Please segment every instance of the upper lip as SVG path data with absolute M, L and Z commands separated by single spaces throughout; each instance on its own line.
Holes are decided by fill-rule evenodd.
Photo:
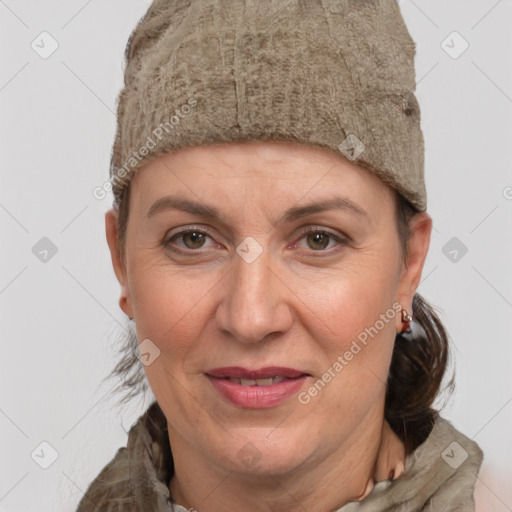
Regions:
M 309 375 L 306 372 L 290 368 L 274 366 L 251 370 L 241 367 L 236 367 L 225 367 L 212 369 L 205 372 L 208 375 L 219 378 L 237 378 L 252 379 L 254 380 L 280 376 L 287 378 L 295 378 L 304 375 Z

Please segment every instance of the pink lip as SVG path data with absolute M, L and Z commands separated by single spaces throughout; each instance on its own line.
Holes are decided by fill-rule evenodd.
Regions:
M 256 370 L 249 370 L 239 367 L 229 367 L 209 370 L 206 375 L 216 390 L 232 404 L 240 407 L 253 409 L 274 407 L 284 402 L 298 392 L 310 375 L 293 369 L 280 367 L 268 367 Z M 228 377 L 250 379 L 254 380 L 266 378 L 280 376 L 286 378 L 282 381 L 268 386 L 245 386 L 228 380 Z

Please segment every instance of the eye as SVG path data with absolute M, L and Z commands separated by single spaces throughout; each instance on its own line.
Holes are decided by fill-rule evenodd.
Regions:
M 343 238 L 332 232 L 319 228 L 313 228 L 302 232 L 300 240 L 305 239 L 307 244 L 307 248 L 311 249 L 316 252 L 329 252 L 324 250 L 329 247 L 330 242 L 337 242 L 334 246 L 339 245 L 345 245 L 349 242 Z
M 176 252 L 200 252 L 199 249 L 207 248 L 206 241 L 213 238 L 205 228 L 200 229 L 195 227 L 191 227 L 173 234 L 163 242 L 164 247 Z M 299 240 L 305 239 L 307 245 L 306 249 L 309 249 L 315 252 L 334 252 L 326 249 L 335 247 L 338 245 L 345 246 L 349 241 L 334 233 L 321 228 L 310 228 L 301 232 Z M 292 246 L 301 248 L 299 242 L 295 242 Z M 182 244 L 176 242 L 181 240 Z M 339 249 L 334 249 L 334 251 L 341 250 Z
M 178 245 L 179 248 L 191 251 L 204 248 L 206 239 L 211 237 L 205 229 L 188 228 L 190 229 L 183 230 L 176 233 L 166 240 L 163 244 L 165 247 L 169 247 L 172 250 L 176 250 L 170 246 L 177 240 L 181 240 L 184 245 Z M 178 249 L 177 252 L 181 252 Z

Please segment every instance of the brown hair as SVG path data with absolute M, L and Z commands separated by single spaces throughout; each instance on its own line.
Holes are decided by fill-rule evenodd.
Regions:
M 438 415 L 438 411 L 433 408 L 434 401 L 440 393 L 449 358 L 449 337 L 433 306 L 416 292 L 412 302 L 413 334 L 396 334 L 391 364 L 388 377 L 384 416 L 394 431 L 404 443 L 407 453 L 414 451 L 428 436 Z M 120 349 L 120 360 L 107 378 L 120 377 L 121 383 L 113 392 L 126 391 L 119 403 L 122 404 L 148 390 L 148 384 L 141 364 L 138 358 L 138 343 L 133 326 L 129 325 L 129 342 L 123 337 Z M 420 211 L 395 190 L 395 205 L 397 228 L 401 245 L 402 259 L 406 265 L 408 257 L 408 244 L 411 236 L 410 219 Z M 120 202 L 114 206 L 118 213 L 117 220 L 119 251 L 124 261 L 125 242 L 129 208 L 130 185 L 124 190 Z M 446 387 L 449 391 L 453 390 L 454 381 L 453 375 Z
M 414 321 L 413 334 L 396 334 L 391 364 L 388 376 L 385 409 L 385 417 L 392 428 L 404 443 L 407 453 L 410 453 L 427 438 L 439 413 L 433 407 L 434 401 L 440 393 L 443 379 L 445 375 L 450 355 L 448 334 L 433 306 L 417 292 L 412 301 L 412 314 Z M 408 254 L 408 243 L 411 235 L 410 221 L 419 211 L 408 201 L 396 192 L 396 215 L 397 227 L 402 247 L 403 264 L 407 264 Z M 454 373 L 444 389 L 451 392 L 454 387 Z

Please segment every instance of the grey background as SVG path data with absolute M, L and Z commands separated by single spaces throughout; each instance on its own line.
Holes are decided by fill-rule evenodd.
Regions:
M 126 441 L 126 431 L 152 400 L 150 395 L 119 411 L 108 394 L 116 382 L 101 382 L 115 364 L 115 338 L 126 327 L 126 320 L 118 305 L 119 288 L 112 270 L 104 233 L 104 213 L 110 206 L 112 195 L 98 201 L 91 192 L 108 179 L 109 158 L 115 130 L 115 99 L 122 85 L 123 51 L 131 30 L 150 4 L 147 0 L 82 0 L 54 1 L 0 0 L 0 113 L 0 228 L 1 232 L 0 301 L 3 355 L 0 359 L 0 511 L 73 511 L 88 484 Z M 512 172 L 512 67 L 512 0 L 403 0 L 399 2 L 410 32 L 417 45 L 417 90 L 426 145 L 426 175 L 429 212 L 434 220 L 434 230 L 419 292 L 441 309 L 441 317 L 453 341 L 458 388 L 442 414 L 484 449 L 485 461 L 477 485 L 479 510 L 503 512 L 512 510 L 512 442 L 509 430 L 512 423 Z M 59 44 L 56 52 L 44 59 L 31 46 L 32 42 L 48 52 L 51 42 L 44 30 Z M 57 253 L 37 253 L 50 245 L 41 239 L 47 236 Z M 459 56 L 463 43 L 453 32 L 457 31 L 470 46 Z M 59 456 L 46 470 L 40 466 L 51 462 L 54 449 Z

